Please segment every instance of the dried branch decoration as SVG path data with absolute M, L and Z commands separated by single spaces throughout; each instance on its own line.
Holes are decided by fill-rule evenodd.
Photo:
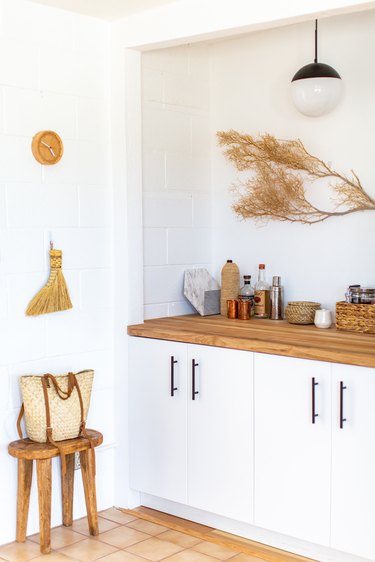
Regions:
M 363 189 L 359 179 L 352 170 L 350 177 L 335 171 L 323 161 L 307 152 L 301 140 L 279 140 L 267 133 L 257 138 L 230 130 L 226 132 L 218 132 L 219 145 L 227 147 L 224 153 L 239 171 L 253 170 L 254 174 L 245 181 L 232 186 L 238 197 L 233 207 L 234 212 L 244 219 L 251 218 L 263 221 L 274 220 L 296 222 L 311 224 L 321 222 L 332 216 L 340 216 L 359 211 L 375 210 L 375 201 Z M 305 184 L 324 178 L 328 180 L 336 202 L 335 211 L 327 211 L 318 208 L 306 199 Z

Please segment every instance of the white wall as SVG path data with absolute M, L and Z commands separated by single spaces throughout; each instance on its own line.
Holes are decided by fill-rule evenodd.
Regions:
M 143 165 L 144 288 L 145 318 L 179 315 L 195 311 L 183 296 L 183 275 L 185 269 L 197 266 L 210 268 L 212 250 L 211 243 L 210 157 L 209 114 L 209 70 L 208 47 L 204 45 L 194 45 L 143 53 L 142 58 Z
M 301 139 L 309 151 L 345 174 L 355 170 L 369 194 L 374 198 L 375 192 L 371 150 L 375 118 L 372 101 L 375 94 L 375 74 L 370 71 L 372 64 L 371 54 L 375 47 L 375 10 L 323 19 L 319 26 L 319 60 L 330 64 L 339 71 L 344 81 L 345 93 L 341 103 L 331 114 L 318 118 L 308 118 L 297 112 L 290 100 L 290 79 L 299 68 L 313 60 L 314 21 L 245 35 L 231 40 L 223 40 L 195 48 L 205 64 L 210 63 L 209 103 L 208 108 L 210 154 L 206 140 L 204 153 L 194 139 L 190 148 L 211 162 L 212 248 L 212 269 L 219 282 L 221 268 L 227 259 L 236 260 L 242 274 L 250 274 L 255 282 L 259 263 L 265 263 L 269 283 L 274 275 L 280 275 L 285 289 L 285 300 L 316 300 L 333 310 L 336 301 L 343 299 L 347 284 L 375 285 L 372 243 L 375 233 L 375 213 L 369 212 L 334 218 L 313 226 L 275 222 L 260 224 L 251 220 L 243 221 L 232 212 L 234 197 L 230 190 L 231 184 L 248 177 L 246 173 L 239 174 L 225 159 L 216 139 L 216 131 L 232 129 L 255 135 L 267 132 L 281 139 Z M 166 149 L 157 143 L 168 143 L 167 148 L 177 150 L 190 140 L 187 125 L 185 132 L 182 123 L 168 134 L 165 108 L 162 104 L 164 70 L 168 70 L 168 87 L 189 94 L 189 89 L 179 76 L 184 70 L 185 60 L 177 55 L 192 46 L 160 50 L 144 54 L 144 141 L 144 181 L 145 287 L 146 317 L 171 315 L 177 313 L 165 304 L 177 298 L 182 286 L 182 269 L 195 261 L 179 261 L 180 269 L 176 268 L 170 257 L 174 247 L 175 232 L 184 232 L 188 202 L 184 201 L 187 178 L 191 178 L 202 169 L 200 160 L 190 162 L 187 169 L 181 164 L 174 169 L 173 184 L 168 184 L 168 157 L 166 178 L 164 163 Z M 184 256 L 191 252 L 194 256 L 206 246 L 192 236 L 177 245 Z M 311 194 L 312 200 L 326 208 L 333 208 L 325 189 L 317 187 Z M 161 59 L 165 66 L 155 64 Z M 200 90 L 199 83 L 195 82 L 195 89 Z M 156 113 L 163 116 L 158 122 Z M 205 263 L 211 263 L 208 254 Z
M 369 195 L 375 198 L 375 176 L 372 153 L 375 116 L 373 102 L 375 95 L 375 77 L 372 54 L 375 49 L 375 10 L 361 13 L 324 19 L 319 24 L 319 61 L 328 63 L 338 70 L 344 82 L 345 92 L 343 101 L 331 114 L 318 118 L 309 118 L 298 113 L 291 104 L 289 88 L 291 78 L 299 68 L 313 59 L 313 22 L 266 31 L 215 44 L 211 48 L 212 66 L 211 79 L 211 140 L 214 145 L 213 156 L 213 215 L 214 265 L 217 276 L 226 259 L 231 258 L 237 262 L 242 273 L 256 275 L 258 262 L 266 263 L 268 281 L 272 281 L 272 275 L 280 275 L 285 286 L 286 300 L 315 300 L 332 309 L 336 301 L 342 299 L 348 284 L 360 283 L 364 286 L 375 286 L 375 263 L 372 245 L 375 238 L 375 212 L 368 212 L 333 218 L 313 226 L 275 222 L 262 226 L 251 220 L 242 221 L 230 210 L 234 199 L 228 188 L 238 178 L 244 178 L 225 159 L 215 140 L 216 131 L 232 128 L 255 135 L 267 132 L 281 139 L 300 139 L 311 153 L 332 164 L 333 168 L 350 175 L 351 168 L 357 173 Z M 320 194 L 313 200 L 327 205 L 327 198 Z
M 112 321 L 113 311 L 112 288 L 112 201 L 109 170 L 109 115 L 108 88 L 109 26 L 96 20 L 18 0 L 1 0 L 0 5 L 0 333 L 0 429 L 0 544 L 15 538 L 16 481 L 17 475 L 16 461 L 7 455 L 7 444 L 17 437 L 15 423 L 20 404 L 18 377 L 23 374 L 60 373 L 94 367 L 96 374 L 88 425 L 103 431 L 107 447 L 98 452 L 98 503 L 100 509 L 113 505 L 112 479 L 107 475 L 113 473 L 113 352 Z M 49 269 L 48 251 L 50 231 L 56 247 L 63 250 L 63 269 L 74 306 L 73 310 L 36 317 L 25 317 L 24 311 L 29 301 L 47 280 Z M 62 160 L 55 166 L 43 167 L 34 160 L 31 151 L 31 136 L 43 129 L 54 129 L 62 136 L 65 151 Z M 60 524 L 59 480 L 56 460 L 54 464 L 53 505 L 52 525 Z M 34 488 L 31 501 L 28 534 L 38 530 L 36 493 Z M 83 516 L 85 510 L 79 472 L 77 475 L 75 517 Z

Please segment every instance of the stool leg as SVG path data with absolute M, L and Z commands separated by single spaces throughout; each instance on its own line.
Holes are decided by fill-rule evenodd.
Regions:
M 43 554 L 48 554 L 51 550 L 51 542 L 50 538 L 51 530 L 51 459 L 41 459 L 36 461 L 38 492 L 39 514 L 40 538 L 40 549 Z
M 88 521 L 90 534 L 95 536 L 99 534 L 97 509 L 95 477 L 95 450 L 91 448 L 80 452 L 81 468 L 84 489 Z
M 66 473 L 64 476 L 61 471 L 62 508 L 63 526 L 71 526 L 73 522 L 73 500 L 74 478 L 75 453 L 65 455 L 66 465 Z
M 32 476 L 32 472 L 33 460 L 18 459 L 18 482 L 17 505 L 17 514 L 16 537 L 16 542 L 25 542 L 26 538 L 27 523 L 28 517 L 30 495 Z

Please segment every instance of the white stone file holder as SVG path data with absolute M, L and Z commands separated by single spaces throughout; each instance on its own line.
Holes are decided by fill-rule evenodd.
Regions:
M 195 269 L 185 270 L 184 283 L 184 295 L 201 316 L 220 314 L 220 288 L 217 282 L 205 268 L 197 268 Z

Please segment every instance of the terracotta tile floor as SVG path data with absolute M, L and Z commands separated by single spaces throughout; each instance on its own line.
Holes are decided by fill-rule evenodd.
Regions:
M 91 562 L 97 560 L 101 562 L 157 562 L 161 561 L 172 562 L 216 562 L 220 561 L 241 562 L 262 562 L 260 558 L 250 556 L 212 542 L 203 541 L 195 537 L 146 520 L 140 519 L 116 509 L 112 508 L 99 514 L 100 535 L 94 538 L 89 536 L 86 518 L 74 522 L 72 528 L 60 527 L 54 528 L 51 533 L 52 552 L 48 555 L 41 555 L 39 549 L 39 535 L 29 536 L 26 543 L 20 544 L 16 543 L 0 546 L 0 560 L 10 562 L 26 562 L 30 560 L 34 562 Z

